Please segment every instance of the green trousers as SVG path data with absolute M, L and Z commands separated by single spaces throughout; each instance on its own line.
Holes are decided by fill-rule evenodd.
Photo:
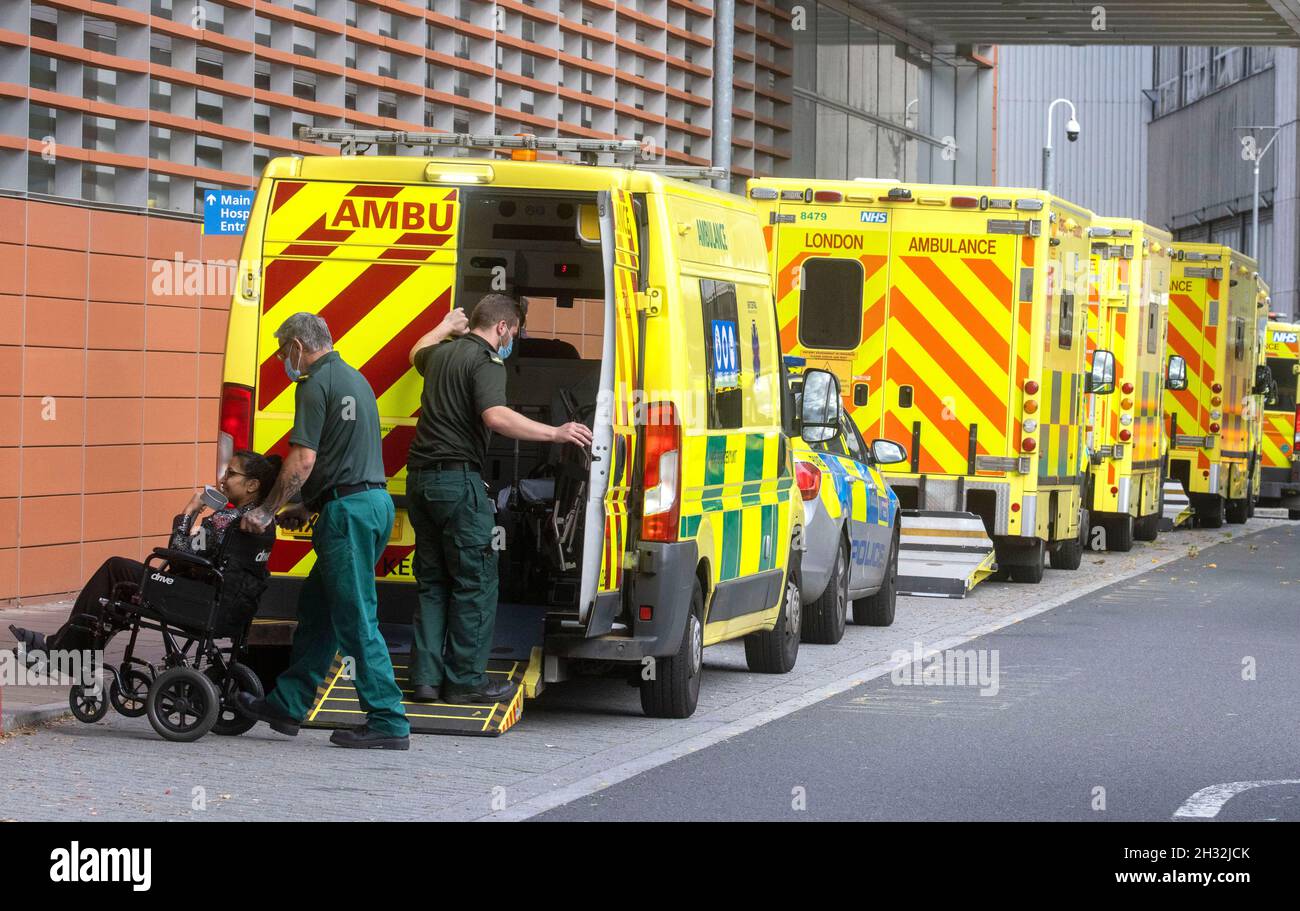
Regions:
M 293 637 L 290 667 L 280 675 L 267 700 L 295 719 L 305 718 L 314 701 L 317 688 L 329 670 L 336 653 L 353 660 L 355 688 L 370 730 L 390 736 L 406 736 L 411 728 L 402 707 L 402 694 L 396 683 L 388 649 L 378 629 L 374 570 L 393 529 L 394 504 L 386 490 L 376 489 L 329 501 L 321 510 L 313 531 L 313 547 L 317 558 L 298 597 L 298 624 Z
M 418 586 L 419 607 L 415 615 L 411 683 L 439 686 L 444 692 L 461 693 L 481 687 L 486 681 L 486 669 L 493 641 L 498 595 L 497 554 L 493 547 L 494 515 L 479 473 L 464 470 L 442 471 L 421 470 L 409 473 L 407 486 L 408 512 L 416 538 L 414 570 Z

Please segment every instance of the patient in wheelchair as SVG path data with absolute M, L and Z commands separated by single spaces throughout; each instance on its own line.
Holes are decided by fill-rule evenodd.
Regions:
M 259 505 L 272 488 L 280 469 L 281 459 L 275 455 L 266 456 L 250 450 L 240 450 L 233 455 L 217 487 L 228 501 L 224 507 L 210 511 L 202 502 L 202 492 L 197 492 L 180 514 L 175 516 L 168 548 L 209 558 L 218 558 L 228 530 L 237 529 L 242 515 Z M 122 557 L 111 557 L 88 579 L 77 599 L 67 622 L 51 636 L 11 625 L 9 630 L 25 648 L 29 659 L 46 650 L 86 650 L 107 644 L 94 642 L 90 624 L 76 622 L 78 618 L 97 617 L 101 612 L 100 598 L 112 599 L 118 586 L 139 584 L 144 568 L 142 562 Z

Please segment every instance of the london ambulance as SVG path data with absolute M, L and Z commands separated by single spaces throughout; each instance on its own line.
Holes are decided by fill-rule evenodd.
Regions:
M 907 463 L 884 470 L 904 509 L 899 591 L 925 590 L 921 570 L 956 555 L 950 569 L 968 587 L 990 574 L 994 553 L 999 573 L 1016 581 L 1039 582 L 1048 556 L 1055 567 L 1076 569 L 1082 556 L 1087 463 L 1084 448 L 1084 393 L 1089 390 L 1085 334 L 1092 212 L 1036 190 L 914 184 L 872 180 L 755 179 L 748 184 L 748 195 L 763 212 L 784 350 L 838 375 L 847 409 L 866 437 L 898 440 L 911 455 Z M 1114 357 L 1100 348 L 1094 357 L 1098 377 L 1110 383 Z
M 1265 347 L 1266 365 L 1276 386 L 1273 398 L 1265 400 L 1259 499 L 1260 505 L 1287 509 L 1290 520 L 1300 520 L 1300 459 L 1296 454 L 1296 446 L 1300 441 L 1300 410 L 1297 406 L 1297 384 L 1300 373 L 1300 323 L 1272 321 L 1267 323 Z
M 490 708 L 407 704 L 414 730 L 497 734 L 518 719 L 523 699 L 575 672 L 615 672 L 639 686 L 641 706 L 649 716 L 688 717 L 697 705 L 704 646 L 742 638 L 751 671 L 784 673 L 796 663 L 801 621 L 795 540 L 802 517 L 787 431 L 794 426 L 760 229 L 754 209 L 738 197 L 633 167 L 536 160 L 537 155 L 636 156 L 638 143 L 307 129 L 303 137 L 363 151 L 378 143 L 420 154 L 321 156 L 273 159 L 262 177 L 243 245 L 244 269 L 230 318 L 221 413 L 224 446 L 284 453 L 293 416 L 293 391 L 276 359 L 275 329 L 294 311 L 314 311 L 327 321 L 341 356 L 367 376 L 379 400 L 389 490 L 398 508 L 392 538 L 376 569 L 380 618 L 397 653 L 416 598 L 412 564 L 413 532 L 405 514 L 405 463 L 419 408 L 421 379 L 407 361 L 411 345 L 456 306 L 470 307 L 488 291 L 512 294 L 529 305 L 524 337 L 506 363 L 511 407 L 552 425 L 578 419 L 594 427 L 591 454 L 576 447 L 493 439 L 482 473 L 497 511 L 501 588 L 491 671 L 522 681 L 514 702 Z M 298 590 L 314 559 L 309 536 L 280 531 L 263 619 L 292 620 Z M 323 687 L 309 724 L 355 725 L 357 704 L 340 666 Z M 286 642 L 284 629 L 264 622 L 261 641 Z M 466 150 L 511 157 L 461 157 Z M 399 683 L 408 686 L 399 654 Z

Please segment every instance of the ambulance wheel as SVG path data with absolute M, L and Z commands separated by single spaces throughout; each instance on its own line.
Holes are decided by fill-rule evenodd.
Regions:
M 1037 584 L 1041 582 L 1044 574 L 1045 565 L 1045 542 L 1041 539 L 1037 539 L 1035 544 L 1023 549 L 1024 556 L 1019 558 L 1022 562 L 1007 566 L 1009 579 L 1014 582 L 1025 584 Z
M 121 686 L 116 678 L 109 686 L 109 700 L 113 708 L 120 714 L 126 717 L 137 718 L 146 715 L 147 692 L 152 681 L 151 675 L 137 668 L 130 668 L 120 673 Z
M 882 627 L 891 626 L 894 622 L 896 606 L 899 547 L 899 532 L 896 528 L 893 539 L 890 560 L 882 587 L 875 594 L 853 602 L 854 624 Z
M 1107 544 L 1107 551 L 1122 553 L 1132 551 L 1134 539 L 1134 521 L 1131 515 L 1125 514 L 1117 517 L 1112 517 L 1106 522 Z
M 1049 553 L 1049 561 L 1052 568 L 1060 570 L 1077 570 L 1081 564 L 1084 548 L 1082 542 L 1075 540 L 1060 545 L 1054 550 Z
M 1288 509 L 1288 519 L 1292 521 L 1300 521 L 1300 509 Z
M 1249 516 L 1249 497 L 1239 499 L 1232 499 L 1227 501 L 1225 512 L 1225 517 L 1228 524 L 1234 524 L 1238 525 L 1247 523 Z
M 783 597 L 776 625 L 772 630 L 753 633 L 744 638 L 745 654 L 748 667 L 752 672 L 785 674 L 795 667 L 798 653 L 802 615 L 802 607 L 797 569 L 793 564 L 788 573 Z
M 105 689 L 101 686 L 97 689 L 88 688 L 81 685 L 73 685 L 69 693 L 69 708 L 76 719 L 84 723 L 90 724 L 98 722 L 106 715 L 109 708 L 109 703 Z
M 680 647 L 674 655 L 654 659 L 653 674 L 650 680 L 642 678 L 639 683 L 642 708 L 645 716 L 659 718 L 686 718 L 692 715 L 697 706 L 702 672 L 703 632 L 703 596 L 700 582 L 696 577 L 692 590 L 689 614 Z
M 846 627 L 848 604 L 848 570 L 849 550 L 847 540 L 842 540 L 837 550 L 835 563 L 823 594 L 815 600 L 809 603 L 803 617 L 801 635 L 803 641 L 818 644 L 837 644 L 842 638 Z
M 237 693 L 246 692 L 259 699 L 265 695 L 261 681 L 251 669 L 239 663 L 231 663 L 223 679 L 216 666 L 210 666 L 205 673 L 217 688 L 221 696 L 221 705 L 217 720 L 212 729 L 215 734 L 226 736 L 239 736 L 256 726 L 257 721 L 241 713 L 237 707 Z
M 1192 503 L 1197 526 L 1203 528 L 1214 529 L 1219 528 L 1223 525 L 1225 509 L 1223 497 L 1216 495 L 1207 495 L 1196 498 Z
M 1134 536 L 1137 541 L 1152 542 L 1157 540 L 1159 533 L 1159 525 L 1162 512 L 1157 512 L 1139 519 L 1134 524 Z
M 183 666 L 169 669 L 159 676 L 150 688 L 146 702 L 148 718 L 155 730 L 163 739 L 173 742 L 193 742 L 208 733 L 217 722 L 220 712 L 220 695 L 209 678 L 195 669 Z

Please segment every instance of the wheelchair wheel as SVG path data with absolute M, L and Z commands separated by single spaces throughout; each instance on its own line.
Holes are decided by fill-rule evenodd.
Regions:
M 84 723 L 91 724 L 99 721 L 107 714 L 109 704 L 106 692 L 102 686 L 96 690 L 79 685 L 75 685 L 70 688 L 69 699 L 69 708 L 76 719 Z
M 258 676 L 247 666 L 232 662 L 223 678 L 216 667 L 210 666 L 205 673 L 221 693 L 221 704 L 218 719 L 213 728 L 214 733 L 225 736 L 237 736 L 247 732 L 258 722 L 242 714 L 237 708 L 236 697 L 239 692 L 249 693 L 258 698 L 264 697 L 264 689 Z
M 146 701 L 147 714 L 151 724 L 160 736 L 172 742 L 193 742 L 208 733 L 217 721 L 220 709 L 220 697 L 215 686 L 205 675 L 190 667 L 175 667 L 164 672 L 151 684 Z
M 146 704 L 148 691 L 153 679 L 151 675 L 142 670 L 131 668 L 120 673 L 123 686 L 119 686 L 118 680 L 114 679 L 109 688 L 109 700 L 113 708 L 120 714 L 127 717 L 135 718 L 145 716 L 147 709 Z

